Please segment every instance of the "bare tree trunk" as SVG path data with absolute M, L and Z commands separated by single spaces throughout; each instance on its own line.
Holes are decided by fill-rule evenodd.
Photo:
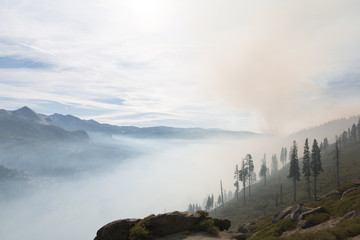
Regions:
M 316 182 L 317 178 L 315 174 L 314 179 L 314 199 L 317 200 L 317 193 L 316 186 L 317 180 Z
M 293 201 L 296 202 L 296 180 L 295 177 L 293 181 L 294 193 L 294 197 Z
M 251 177 L 249 173 L 249 198 L 251 194 Z
M 246 203 L 246 198 L 245 200 L 246 195 L 245 197 L 246 190 L 245 192 L 246 188 L 245 190 L 246 184 L 245 185 L 246 181 L 244 179 L 243 184 L 243 194 L 244 192 L 243 201 L 244 206 Z
M 311 196 L 310 183 L 310 179 L 307 179 L 307 183 L 308 187 L 307 185 L 308 190 L 307 188 L 308 194 L 308 200 L 310 201 L 311 200 Z

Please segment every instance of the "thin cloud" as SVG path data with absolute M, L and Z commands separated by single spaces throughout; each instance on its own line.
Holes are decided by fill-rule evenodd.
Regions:
M 115 119 L 106 119 L 107 114 L 116 114 L 121 111 L 134 116 L 143 112 L 154 112 L 171 115 L 176 118 L 200 125 L 241 129 L 245 126 L 256 131 L 287 133 L 295 129 L 322 122 L 341 115 L 345 107 L 352 115 L 358 108 L 357 103 L 349 110 L 348 100 L 338 104 L 331 115 L 323 102 L 330 102 L 332 97 L 324 93 L 326 84 L 319 84 L 316 80 L 319 76 L 326 75 L 331 79 L 335 75 L 350 73 L 357 69 L 359 57 L 356 51 L 360 36 L 358 11 L 360 7 L 357 1 L 330 2 L 321 0 L 308 3 L 299 3 L 258 1 L 254 2 L 212 0 L 182 1 L 154 1 L 150 4 L 146 1 L 96 1 L 68 0 L 53 2 L 42 0 L 21 2 L 5 1 L 0 11 L 0 30 L 0 57 L 19 57 L 39 60 L 45 64 L 51 64 L 52 68 L 45 71 L 0 71 L 1 94 L 12 99 L 48 100 L 83 108 L 97 108 L 109 111 L 93 118 L 112 123 Z M 100 99 L 123 99 L 125 104 L 106 103 Z M 153 118 L 155 124 L 167 119 Z M 151 124 L 152 119 L 144 118 L 145 124 Z M 352 96 L 352 102 L 359 100 L 356 96 Z M 141 118 L 133 121 L 141 122 Z M 312 106 L 314 100 L 317 104 Z

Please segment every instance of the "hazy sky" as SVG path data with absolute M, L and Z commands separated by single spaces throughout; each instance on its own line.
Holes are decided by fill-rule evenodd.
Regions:
M 60 1 L 38 0 L 0 0 L 0 108 L 13 109 L 26 105 L 41 113 L 50 114 L 56 112 L 119 125 L 153 126 L 160 125 L 187 127 L 217 127 L 236 130 L 247 130 L 285 134 L 306 127 L 336 118 L 360 113 L 360 50 L 360 1 L 341 0 L 287 1 L 195 0 L 133 0 L 129 1 L 109 0 L 64 0 Z

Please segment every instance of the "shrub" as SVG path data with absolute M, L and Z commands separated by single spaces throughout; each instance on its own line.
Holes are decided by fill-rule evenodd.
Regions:
M 130 231 L 129 239 L 132 240 L 147 240 L 151 239 L 150 233 L 148 229 L 145 228 L 145 226 L 140 224 L 136 224 Z
M 152 214 L 147 217 L 143 219 L 130 229 L 129 239 L 132 240 L 148 240 L 152 238 L 151 236 L 151 232 L 146 228 L 146 224 L 151 217 L 156 216 Z
M 206 218 L 198 223 L 196 227 L 196 230 L 201 231 L 203 231 L 215 236 L 218 236 L 219 234 L 219 228 L 214 225 L 214 223 L 213 219 L 209 218 Z
M 201 219 L 204 219 L 209 216 L 209 213 L 203 210 L 199 210 L 195 212 L 201 215 Z

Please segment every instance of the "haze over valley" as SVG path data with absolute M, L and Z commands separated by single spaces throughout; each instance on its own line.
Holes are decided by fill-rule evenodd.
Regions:
M 303 1 L 173 0 L 65 0 L 57 1 L 35 0 L 0 0 L 0 240 L 94 239 L 99 228 L 116 219 L 139 218 L 166 212 L 205 209 L 213 216 L 232 220 L 231 231 L 237 231 L 241 223 L 265 220 L 294 202 L 316 200 L 316 190 L 319 196 L 357 177 L 360 139 L 360 54 L 358 47 L 360 40 L 360 2 L 355 0 L 333 1 L 323 0 Z M 313 162 L 311 171 L 307 160 L 303 161 L 306 139 Z M 284 202 L 278 206 L 279 186 L 284 187 Z M 339 216 L 331 212 L 321 215 L 322 220 Z M 139 223 L 140 230 L 147 230 Z M 347 239 L 345 235 L 336 239 Z

